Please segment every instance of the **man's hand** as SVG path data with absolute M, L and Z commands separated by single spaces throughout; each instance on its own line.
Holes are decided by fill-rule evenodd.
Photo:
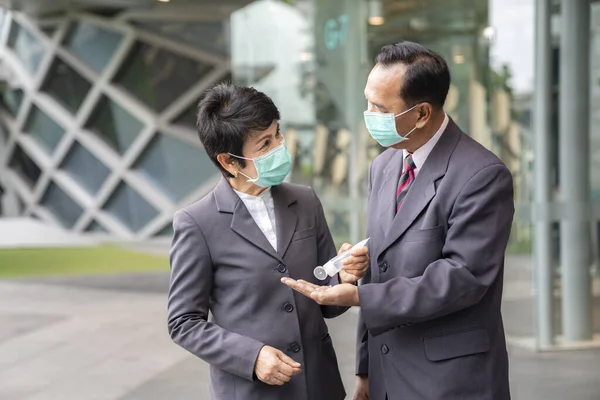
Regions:
M 296 280 L 289 278 L 282 278 L 281 281 L 291 288 L 314 300 L 321 305 L 350 306 L 359 306 L 358 288 L 355 285 L 346 283 L 333 286 L 319 286 L 303 280 Z
M 339 279 L 340 283 L 355 283 L 363 277 L 369 267 L 369 262 L 368 247 L 360 247 L 351 253 L 352 257 L 347 258 L 343 263 L 344 267 L 339 272 Z M 348 243 L 344 243 L 340 248 L 338 254 L 348 250 L 353 246 Z
M 255 365 L 254 371 L 259 380 L 270 385 L 282 385 L 290 381 L 292 376 L 298 375 L 301 371 L 301 365 L 280 351 L 270 346 L 263 346 L 258 355 Z
M 369 395 L 369 384 L 368 377 L 358 376 L 357 377 L 353 399 L 354 400 L 367 400 L 370 398 Z

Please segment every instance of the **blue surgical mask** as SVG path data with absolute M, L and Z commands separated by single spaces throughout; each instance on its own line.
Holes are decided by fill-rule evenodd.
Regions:
M 254 163 L 258 176 L 257 178 L 251 178 L 240 171 L 239 173 L 248 178 L 248 182 L 252 182 L 258 186 L 265 188 L 280 185 L 291 171 L 292 167 L 292 160 L 291 155 L 285 146 L 285 142 L 282 143 L 265 154 L 255 158 L 247 158 L 228 153 L 230 155 L 237 158 L 251 161 Z
M 403 136 L 398 133 L 396 128 L 395 119 L 400 116 L 405 114 L 417 107 L 420 103 L 399 114 L 394 115 L 393 113 L 380 113 L 365 111 L 364 114 L 364 118 L 366 126 L 371 136 L 383 147 L 389 147 L 397 144 L 407 139 L 412 132 L 418 128 L 416 126 L 409 132 Z

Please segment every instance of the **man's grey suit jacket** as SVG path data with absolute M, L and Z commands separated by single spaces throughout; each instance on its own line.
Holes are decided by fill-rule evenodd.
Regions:
M 403 161 L 403 150 L 388 149 L 373 162 L 370 172 L 368 213 L 368 234 L 370 241 L 371 266 L 358 291 L 361 305 L 357 345 L 357 374 L 369 375 L 371 400 L 384 400 L 387 393 L 388 400 L 509 400 L 508 361 L 501 311 L 501 302 L 505 253 L 514 213 L 512 174 L 497 157 L 460 130 L 452 120 L 448 126 L 419 171 L 397 215 L 395 211 L 395 195 Z
M 176 213 L 174 220 L 174 237 L 171 252 L 171 280 L 168 304 L 168 329 L 174 342 L 211 365 L 211 400 L 342 400 L 345 395 L 333 346 L 324 318 L 335 317 L 348 308 L 319 306 L 312 300 L 294 291 L 280 282 L 283 276 L 317 283 L 312 270 L 329 260 L 336 252 L 320 202 L 311 188 L 284 184 L 272 188 L 277 224 L 278 252 L 274 250 L 228 182 L 222 179 L 215 189 L 203 199 Z M 260 350 L 265 344 L 279 349 L 302 365 L 302 373 L 283 386 L 270 386 L 257 380 L 253 373 L 255 361 Z M 336 284 L 337 280 L 318 282 Z

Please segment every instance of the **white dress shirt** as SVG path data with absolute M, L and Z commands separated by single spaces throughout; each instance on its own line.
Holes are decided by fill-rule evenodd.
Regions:
M 421 169 L 427 158 L 439 140 L 441 136 L 447 127 L 449 122 L 449 118 L 447 114 L 446 114 L 443 122 L 438 130 L 431 139 L 413 153 L 412 154 L 412 158 L 415 164 L 416 168 L 414 172 L 415 176 L 417 175 L 420 169 Z M 403 150 L 403 158 L 404 160 L 409 153 L 407 150 Z
M 236 193 L 244 203 L 250 214 L 273 248 L 277 251 L 276 221 L 275 216 L 274 204 L 270 188 L 266 188 L 260 195 L 255 196 L 234 190 Z

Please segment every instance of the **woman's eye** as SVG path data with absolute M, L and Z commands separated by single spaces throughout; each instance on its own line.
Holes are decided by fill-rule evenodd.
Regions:
M 267 142 L 266 140 L 263 146 L 263 148 L 267 148 L 270 144 L 270 141 L 267 140 Z

